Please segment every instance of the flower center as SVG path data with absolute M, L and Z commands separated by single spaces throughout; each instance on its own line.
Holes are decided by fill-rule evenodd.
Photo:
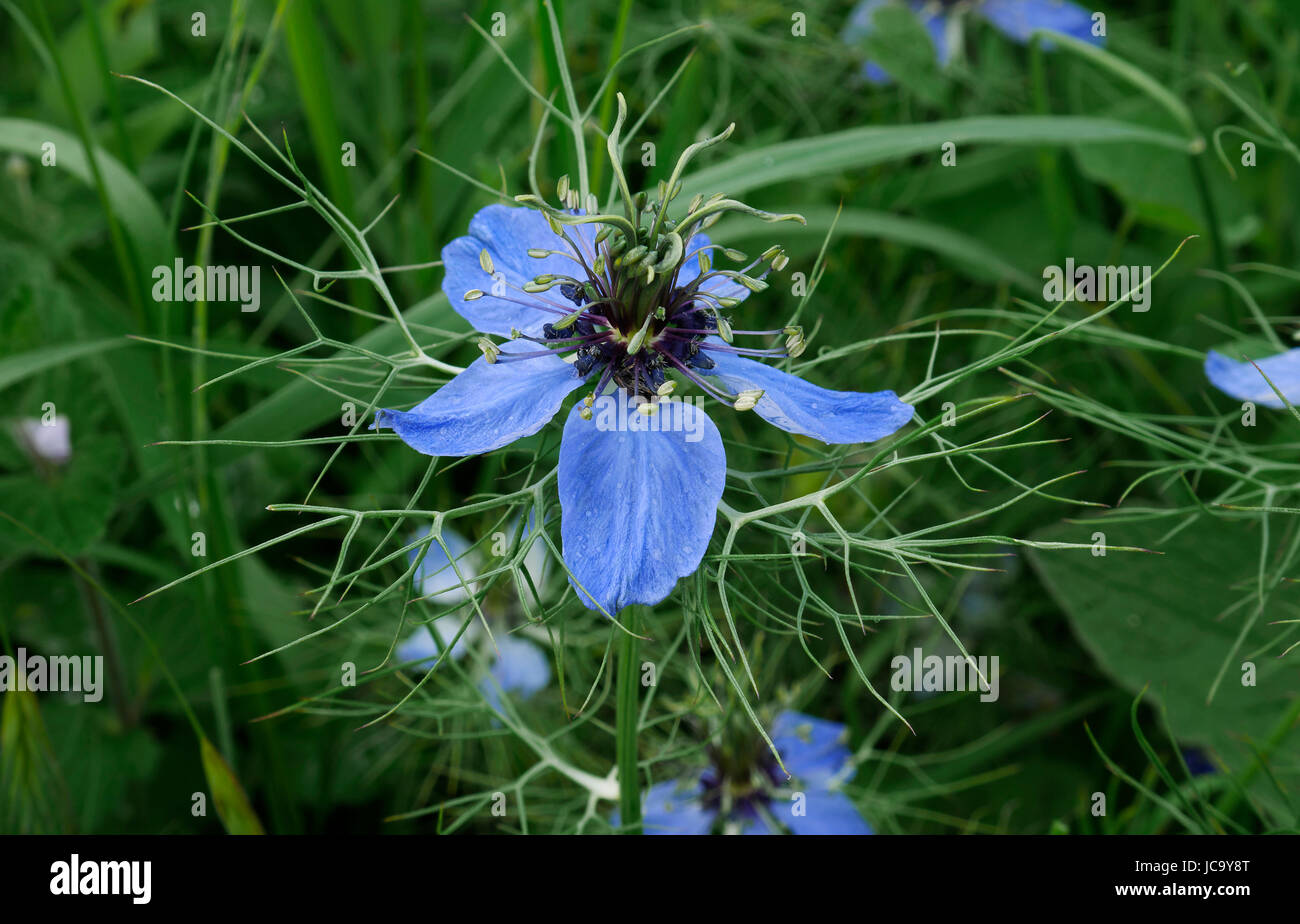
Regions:
M 745 254 L 713 244 L 701 233 L 728 212 L 740 212 L 766 221 L 803 220 L 801 216 L 766 213 L 721 195 L 695 196 L 677 221 L 669 216 L 669 206 L 681 191 L 680 176 L 694 153 L 727 139 L 734 127 L 690 147 L 681 156 L 668 182 L 659 182 L 657 198 L 651 199 L 645 191 L 632 196 L 615 152 L 627 108 L 619 94 L 619 114 L 608 141 L 614 174 L 621 191 L 622 213 L 602 213 L 594 196 L 581 197 L 562 176 L 557 186 L 560 209 L 536 195 L 516 196 L 516 201 L 542 212 L 560 243 L 553 249 L 529 249 L 529 256 L 542 260 L 561 255 L 573 263 L 570 273 L 542 273 L 521 287 L 534 303 L 557 316 L 537 338 L 514 331 L 512 338 L 533 340 L 546 348 L 537 352 L 503 353 L 490 342 L 479 343 L 490 361 L 524 359 L 553 352 L 574 353 L 573 364 L 581 377 L 598 376 L 592 397 L 588 398 L 582 416 L 590 418 L 590 404 L 611 384 L 643 399 L 640 410 L 653 414 L 656 402 L 675 390 L 674 374 L 694 383 L 706 393 L 742 411 L 754 407 L 763 392 L 752 389 L 733 394 L 705 376 L 716 364 L 707 353 L 724 352 L 760 358 L 798 356 L 805 346 L 801 327 L 784 327 L 771 330 L 734 330 L 725 315 L 749 292 L 763 292 L 768 271 L 783 269 L 788 260 L 781 248 L 773 246 L 739 269 L 714 268 L 715 253 L 734 263 L 745 263 Z M 734 335 L 785 336 L 784 348 L 744 348 L 733 345 Z M 483 250 L 480 260 L 491 275 L 491 256 Z M 474 289 L 464 297 L 483 297 Z

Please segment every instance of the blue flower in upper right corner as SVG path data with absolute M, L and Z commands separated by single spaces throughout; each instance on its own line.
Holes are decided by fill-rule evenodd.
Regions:
M 1058 32 L 1092 44 L 1104 44 L 1104 38 L 1093 33 L 1093 12 L 1067 0 L 904 0 L 929 33 L 936 60 L 941 67 L 947 64 L 952 55 L 956 19 L 967 12 L 984 19 L 1009 38 L 1023 44 L 1028 42 L 1034 31 L 1042 29 Z M 896 0 L 864 0 L 853 9 L 841 35 L 841 41 L 855 44 L 874 30 L 873 17 L 876 10 Z M 863 69 L 863 76 L 875 83 L 889 83 L 890 75 L 876 63 L 868 61 Z M 1043 47 L 1050 49 L 1050 42 Z
M 1292 405 L 1300 404 L 1300 348 L 1294 348 L 1285 352 L 1253 361 L 1248 358 L 1238 362 L 1215 350 L 1208 351 L 1204 364 L 1205 374 L 1212 384 L 1226 394 L 1237 399 L 1281 410 L 1285 405 L 1269 383 L 1276 387 Z

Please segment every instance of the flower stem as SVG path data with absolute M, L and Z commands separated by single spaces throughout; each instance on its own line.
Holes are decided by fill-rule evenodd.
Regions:
M 638 637 L 639 607 L 634 606 L 624 609 L 617 664 L 616 739 L 616 752 L 618 771 L 620 818 L 624 834 L 641 834 L 641 810 L 640 783 L 637 765 L 638 758 L 639 690 Z

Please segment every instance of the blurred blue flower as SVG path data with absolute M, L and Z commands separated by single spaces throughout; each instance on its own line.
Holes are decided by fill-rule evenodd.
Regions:
M 1281 410 L 1285 406 L 1269 384 L 1269 379 L 1292 405 L 1300 404 L 1300 347 L 1252 362 L 1248 360 L 1237 362 L 1214 350 L 1209 351 L 1204 363 L 1205 374 L 1217 388 L 1232 397 Z
M 1193 746 L 1185 746 L 1180 749 L 1184 761 L 1191 776 L 1215 775 L 1218 769 L 1203 749 Z
M 938 65 L 945 66 L 951 58 L 956 15 L 967 10 L 987 21 L 1008 37 L 1020 43 L 1027 43 L 1035 30 L 1048 29 L 1094 44 L 1104 44 L 1104 38 L 1092 35 L 1092 11 L 1065 0 L 965 0 L 959 3 L 948 0 L 904 0 L 929 33 Z M 841 40 L 855 45 L 874 30 L 873 17 L 877 9 L 896 0 L 863 0 L 852 12 L 841 34 Z M 874 83 L 888 83 L 891 77 L 875 62 L 866 62 L 862 74 Z M 1050 50 L 1051 44 L 1045 41 L 1043 47 Z
M 515 693 L 526 699 L 547 686 L 551 677 L 549 660 L 537 646 L 515 635 L 495 633 L 495 655 L 488 673 L 479 681 L 479 689 L 497 712 L 501 709 L 500 693 Z M 428 599 L 449 605 L 466 600 L 469 596 L 456 575 L 457 568 L 470 586 L 478 573 L 469 542 L 449 528 L 443 527 L 442 539 L 455 558 L 455 568 L 437 543 L 432 543 L 413 578 L 416 588 Z M 416 662 L 415 667 L 426 670 L 432 667 L 442 649 L 442 644 L 453 638 L 464 621 L 465 616 L 448 614 L 435 617 L 433 624 L 437 629 L 437 638 L 429 625 L 421 625 L 397 647 L 396 658 L 401 663 Z M 450 656 L 459 660 L 484 634 L 482 623 L 475 617 L 452 647 Z M 412 539 L 422 539 L 430 533 L 427 528 Z M 538 573 L 533 579 L 539 588 L 544 581 Z
M 657 265 L 628 270 L 591 223 L 570 224 L 564 234 L 552 214 L 492 204 L 476 213 L 469 234 L 443 248 L 444 289 L 453 307 L 480 332 L 535 342 L 537 349 L 479 341 L 484 355 L 411 411 L 380 410 L 373 426 L 390 428 L 413 449 L 431 456 L 465 456 L 492 451 L 543 429 L 570 394 L 592 379 L 596 390 L 571 410 L 563 430 L 558 473 L 563 553 L 575 591 L 586 607 L 614 614 L 630 603 L 656 604 L 670 594 L 678 579 L 694 572 L 708 547 L 725 481 L 726 460 L 719 431 L 697 403 L 663 400 L 673 390 L 666 373 L 676 372 L 716 399 L 755 412 L 783 430 L 833 443 L 870 442 L 893 433 L 911 419 L 912 409 L 891 391 L 862 393 L 825 390 L 746 356 L 784 356 L 786 351 L 742 349 L 731 345 L 732 330 L 719 337 L 719 312 L 766 285 L 730 271 L 701 270 L 701 258 L 713 248 L 706 235 L 682 227 Z M 802 351 L 801 331 L 791 328 L 749 333 L 785 334 L 790 352 Z M 658 411 L 662 423 L 651 423 L 644 404 Z M 617 395 L 603 395 L 610 383 L 618 387 Z M 601 415 L 593 424 L 593 403 Z
M 643 800 L 643 829 L 646 834 L 706 835 L 720 825 L 720 831 L 748 834 L 781 834 L 785 828 L 792 834 L 866 835 L 874 833 L 850 799 L 838 789 L 853 773 L 851 754 L 844 743 L 847 731 L 843 725 L 788 710 L 777 715 L 770 734 L 792 778 L 788 782 L 770 753 L 766 751 L 744 779 L 736 780 L 715 766 L 696 777 L 659 783 L 651 787 Z M 620 824 L 617 812 L 610 821 L 616 827 Z

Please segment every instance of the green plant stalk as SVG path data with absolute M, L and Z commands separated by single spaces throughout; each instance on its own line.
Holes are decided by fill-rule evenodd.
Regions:
M 624 834 L 641 834 L 641 809 L 640 784 L 638 771 L 639 675 L 638 651 L 639 647 L 638 626 L 639 607 L 633 606 L 624 610 L 624 622 L 617 661 L 616 742 L 616 759 L 618 771 L 620 819 Z

